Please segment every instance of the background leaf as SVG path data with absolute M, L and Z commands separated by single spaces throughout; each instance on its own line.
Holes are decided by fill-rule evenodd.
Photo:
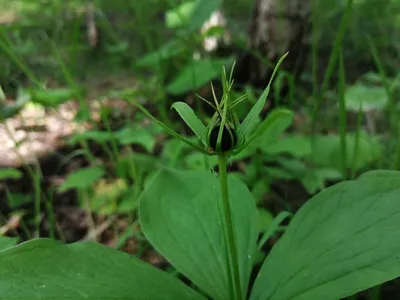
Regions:
M 320 300 L 341 299 L 400 276 L 400 236 L 396 233 L 400 232 L 400 171 L 371 171 L 361 176 L 358 180 L 342 182 L 325 190 L 314 197 L 301 208 L 289 224 L 284 235 L 274 247 L 266 259 L 256 280 L 250 299 L 275 300 Z
M 74 99 L 80 95 L 83 91 L 76 89 L 61 88 L 59 89 L 49 89 L 45 90 L 41 89 L 31 89 L 29 90 L 31 97 L 31 101 L 42 105 L 46 107 L 55 107 L 66 102 Z
M 258 250 L 261 250 L 262 246 L 278 231 L 279 227 L 283 221 L 287 218 L 292 216 L 292 214 L 291 213 L 286 211 L 281 211 L 276 217 L 272 219 L 268 227 L 264 228 L 264 230 L 263 234 L 260 239 L 258 245 Z
M 273 222 L 274 218 L 273 214 L 271 212 L 264 208 L 260 208 L 258 209 L 259 215 L 259 231 L 260 233 L 264 231 L 271 226 L 272 222 Z
M 357 154 L 354 157 L 354 151 L 356 139 L 356 135 L 351 133 L 347 134 L 346 139 L 346 157 L 350 158 L 347 164 L 347 168 L 353 168 L 357 170 L 364 167 L 368 164 L 378 160 L 381 156 L 381 148 L 376 137 L 371 136 L 364 132 L 360 132 L 360 134 Z M 307 160 L 317 165 L 335 169 L 341 171 L 342 159 L 340 137 L 339 135 L 320 135 L 314 137 L 312 144 L 312 152 L 307 158 Z
M 225 250 L 222 227 L 217 204 L 221 201 L 219 182 L 216 176 L 209 172 L 178 171 L 165 168 L 154 180 L 143 193 L 140 199 L 140 217 L 142 228 L 146 236 L 155 248 L 161 253 L 182 273 L 214 299 L 228 299 L 228 290 L 226 274 Z M 258 217 L 254 199 L 245 185 L 235 177 L 230 176 L 228 181 L 230 198 L 239 256 L 241 280 L 244 294 L 248 283 L 252 265 L 252 257 L 255 253 L 256 241 L 258 230 Z
M 148 152 L 152 152 L 156 143 L 156 140 L 154 136 L 150 131 L 143 127 L 137 126 L 132 127 L 125 127 L 119 130 L 115 134 L 115 136 L 121 144 L 125 145 L 132 144 L 137 144 L 143 146 Z
M 201 60 L 195 60 L 188 64 L 176 77 L 167 87 L 167 91 L 173 94 L 182 94 L 195 89 L 202 87 L 210 81 L 216 78 L 221 74 L 222 70 L 222 66 L 228 66 L 232 64 L 233 60 L 232 58 L 224 59 L 210 59 L 206 58 Z
M 31 97 L 28 91 L 20 87 L 17 91 L 17 98 L 15 103 L 6 105 L 1 101 L 0 102 L 0 121 L 4 120 L 11 117 L 20 112 L 21 109 L 25 107 L 25 106 L 31 99 Z
M 208 171 L 218 165 L 218 160 L 216 156 L 207 156 L 201 153 L 195 152 L 193 152 L 184 157 L 185 166 L 190 170 Z
M 12 192 L 7 195 L 7 203 L 9 207 L 13 209 L 17 209 L 23 205 L 29 203 L 33 202 L 33 198 L 32 194 L 28 194 L 22 193 Z
M 297 159 L 282 157 L 277 157 L 276 162 L 280 164 L 280 171 L 284 171 L 291 175 L 291 179 L 295 178 L 300 181 L 310 195 L 312 195 L 321 190 L 325 188 L 325 181 L 331 180 L 335 181 L 343 179 L 343 174 L 336 165 L 335 168 L 323 167 L 313 167 L 308 164 Z M 275 177 L 282 178 L 279 173 Z M 274 177 L 275 175 L 268 172 L 270 176 Z
M 103 143 L 112 140 L 113 136 L 112 132 L 94 130 L 90 130 L 82 133 L 79 133 L 75 134 L 68 139 L 68 144 L 73 145 L 77 144 L 81 141 L 91 140 L 96 142 L 99 143 Z
M 141 261 L 137 258 L 99 244 L 88 242 L 65 245 L 49 239 L 35 239 L 0 252 L 0 287 L 2 299 L 123 299 L 205 299 L 175 278 Z
M 13 179 L 20 179 L 22 176 L 22 172 L 17 169 L 13 168 L 6 168 L 0 170 L 0 180 Z
M 248 156 L 255 152 L 257 148 L 265 148 L 269 146 L 269 143 L 275 143 L 277 138 L 290 126 L 293 120 L 294 114 L 292 111 L 285 109 L 280 108 L 276 108 L 270 112 L 265 120 L 259 125 L 257 129 L 245 142 L 238 150 L 241 151 L 245 150 L 247 147 L 254 150 L 252 151 L 245 151 L 246 155 Z M 243 158 L 244 153 L 241 156 L 240 152 L 237 157 L 235 155 L 235 160 L 239 157 Z
M 159 65 L 159 63 L 167 59 L 178 56 L 186 50 L 185 43 L 178 39 L 175 39 L 165 44 L 158 49 L 150 53 L 139 59 L 136 63 L 136 67 L 154 67 Z
M 192 12 L 190 21 L 189 26 L 191 30 L 195 30 L 201 27 L 204 23 L 210 17 L 212 13 L 221 7 L 222 1 L 223 0 L 197 0 Z
M 269 146 L 270 143 L 275 143 L 279 136 L 292 124 L 294 116 L 294 112 L 287 109 L 277 108 L 270 112 L 267 118 L 262 122 L 257 130 L 251 138 L 256 138 L 261 137 L 259 141 L 260 145 L 264 147 Z
M 364 84 L 358 83 L 346 89 L 345 97 L 345 101 L 346 109 L 350 111 L 357 112 L 361 109 L 362 111 L 366 112 L 374 110 L 381 110 L 385 108 L 388 102 L 388 96 L 386 91 L 384 87 L 378 86 L 368 86 Z
M 265 153 L 270 155 L 277 154 L 289 154 L 295 157 L 303 157 L 310 154 L 312 150 L 311 147 L 311 143 L 310 138 L 303 136 L 288 135 L 274 141 L 268 141 L 263 143 L 261 150 Z
M 194 1 L 188 1 L 190 2 L 185 2 L 180 5 L 177 7 L 166 12 L 166 24 L 168 28 L 175 28 L 181 26 L 188 24 L 187 23 L 190 19 L 192 15 L 193 9 L 195 8 L 196 2 Z
M 59 191 L 64 192 L 70 189 L 82 189 L 90 187 L 92 184 L 102 177 L 105 173 L 103 169 L 99 167 L 89 167 L 87 168 L 82 168 L 75 172 L 70 174 L 66 179 L 64 183 L 59 187 Z

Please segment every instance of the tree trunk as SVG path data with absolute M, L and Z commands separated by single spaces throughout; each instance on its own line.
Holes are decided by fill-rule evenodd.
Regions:
M 304 68 L 309 50 L 311 25 L 311 0 L 255 0 L 252 16 L 249 28 L 249 39 L 248 46 L 250 51 L 242 55 L 238 60 L 235 79 L 242 83 L 249 83 L 258 88 L 265 88 L 269 80 L 275 65 L 282 55 L 289 52 L 280 69 L 288 71 L 297 78 Z

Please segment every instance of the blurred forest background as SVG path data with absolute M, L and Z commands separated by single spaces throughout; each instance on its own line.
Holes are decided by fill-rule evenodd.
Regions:
M 237 106 L 239 117 L 244 116 L 267 85 L 274 66 L 283 54 L 289 53 L 275 79 L 263 116 L 275 107 L 287 107 L 295 111 L 295 118 L 284 128 L 276 128 L 276 136 L 268 136 L 246 153 L 232 159 L 230 170 L 248 185 L 256 199 L 260 210 L 260 228 L 266 228 L 281 210 L 294 212 L 310 197 L 333 183 L 354 178 L 368 169 L 400 169 L 400 134 L 399 111 L 400 71 L 400 0 L 275 0 L 192 0 L 79 0 L 0 0 L 0 235 L 17 237 L 21 242 L 38 236 L 56 238 L 68 243 L 83 240 L 93 240 L 138 256 L 158 267 L 174 272 L 170 265 L 148 244 L 140 231 L 137 219 L 137 199 L 146 184 L 160 167 L 165 166 L 194 170 L 212 170 L 216 160 L 206 159 L 166 133 L 133 105 L 132 101 L 142 104 L 155 116 L 179 132 L 189 134 L 189 130 L 170 107 L 174 101 L 185 101 L 206 121 L 213 115 L 208 106 L 195 95 L 212 100 L 211 81 L 219 94 L 222 65 L 230 69 L 234 64 L 235 94 L 246 94 L 246 100 Z M 400 299 L 400 284 L 393 280 L 379 289 L 362 293 L 353 299 Z

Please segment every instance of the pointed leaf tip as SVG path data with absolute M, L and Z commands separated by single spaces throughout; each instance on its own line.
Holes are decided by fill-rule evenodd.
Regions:
M 175 102 L 171 107 L 171 109 L 175 109 L 188 126 L 189 126 L 198 138 L 203 142 L 204 142 L 204 134 L 206 130 L 205 126 L 200 119 L 199 119 L 190 106 L 183 102 Z

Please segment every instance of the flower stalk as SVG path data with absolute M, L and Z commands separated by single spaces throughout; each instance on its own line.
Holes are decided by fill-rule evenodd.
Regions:
M 219 171 L 219 178 L 221 190 L 222 200 L 222 206 L 224 222 L 224 233 L 227 252 L 227 271 L 228 281 L 230 289 L 230 299 L 242 300 L 242 293 L 241 288 L 238 255 L 235 238 L 231 207 L 230 206 L 228 191 L 227 172 L 227 156 L 223 154 L 218 155 Z

